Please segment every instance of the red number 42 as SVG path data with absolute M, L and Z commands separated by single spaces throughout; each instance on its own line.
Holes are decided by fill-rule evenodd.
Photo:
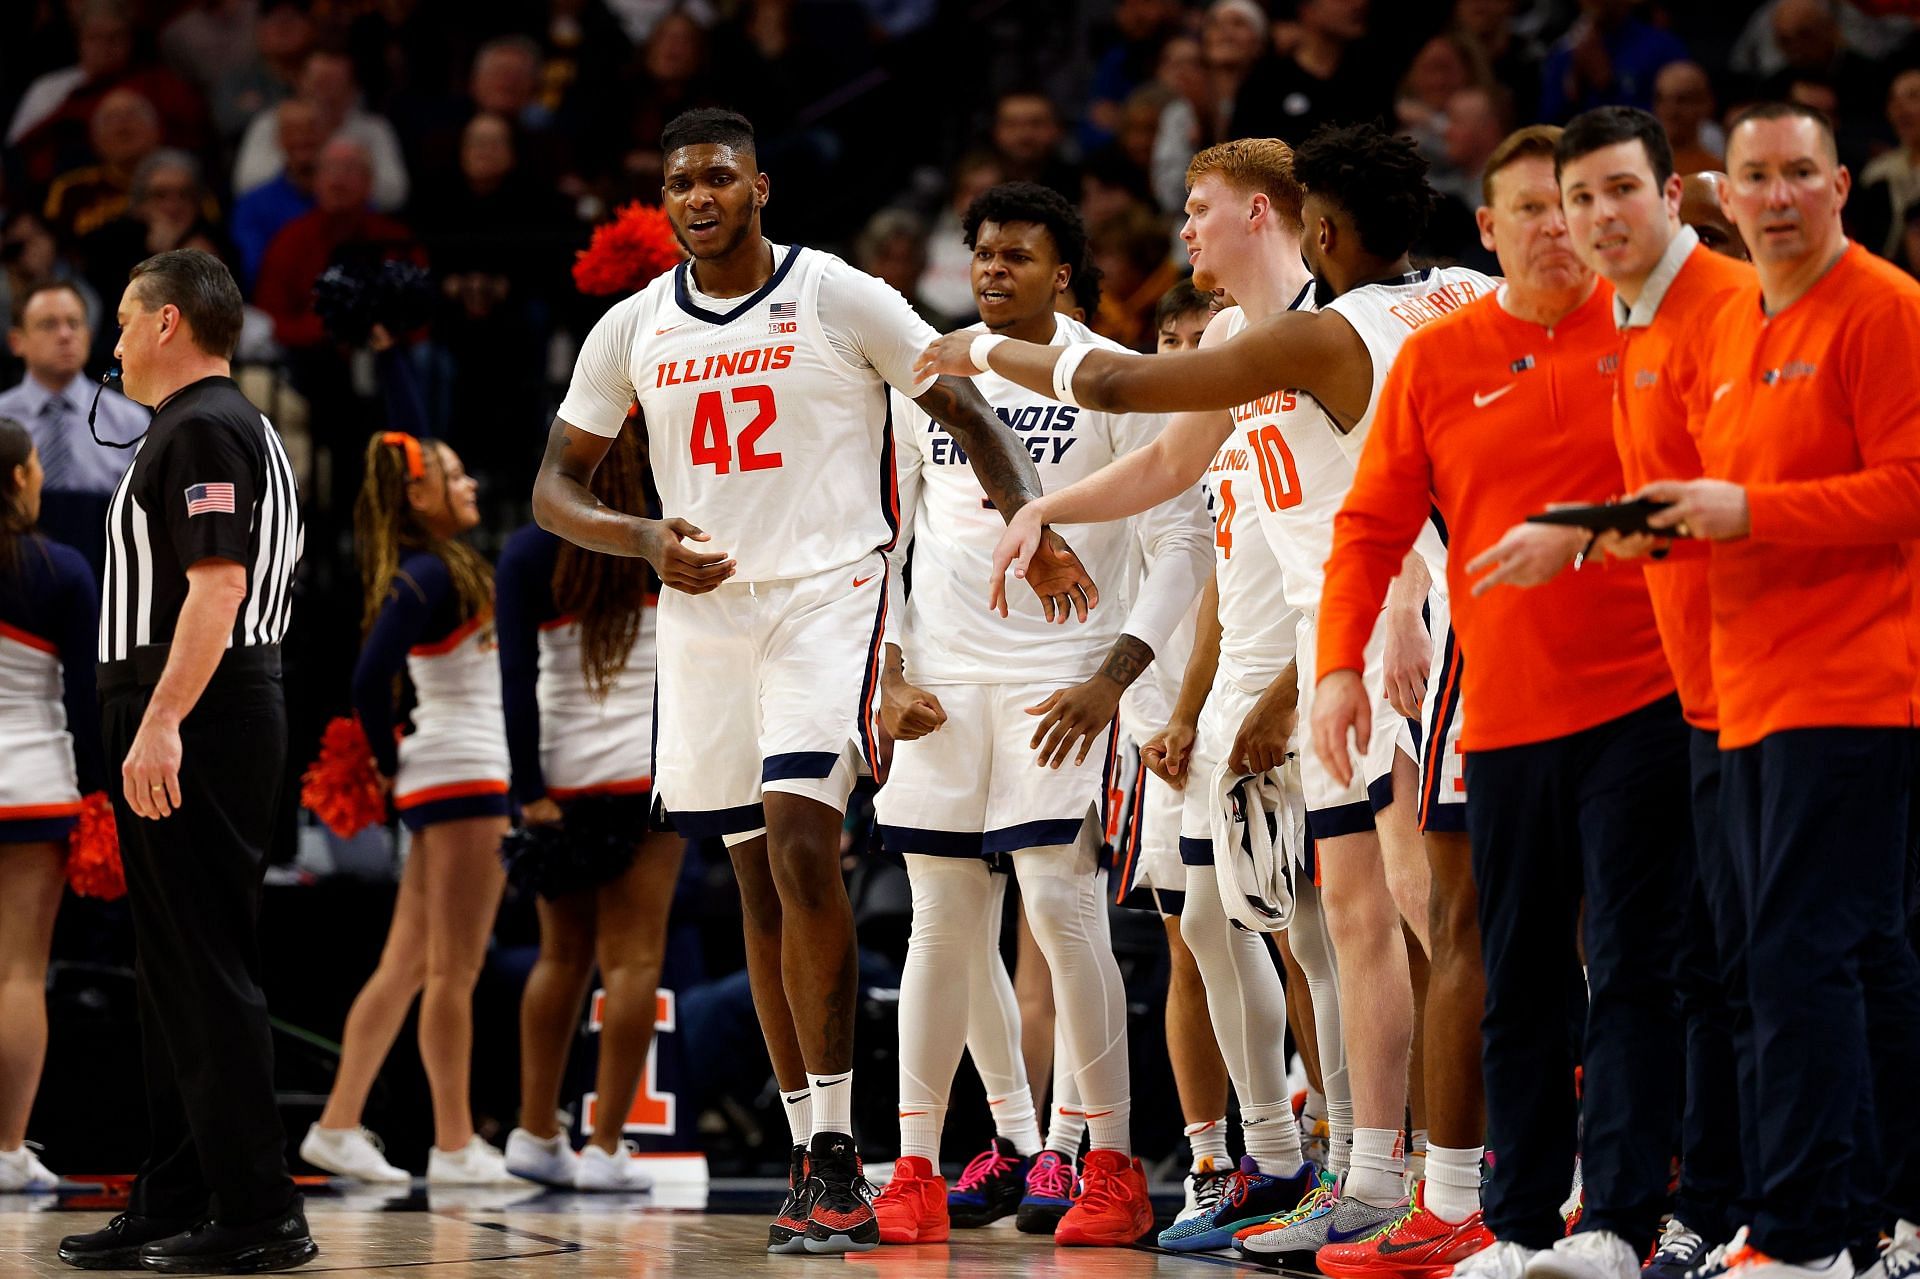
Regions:
M 783 463 L 779 452 L 758 452 L 756 447 L 761 437 L 777 418 L 777 412 L 771 387 L 764 385 L 734 387 L 730 394 L 733 404 L 757 406 L 753 417 L 731 442 L 722 393 L 716 390 L 702 393 L 696 402 L 690 445 L 693 465 L 712 465 L 718 474 L 727 475 L 737 460 L 739 470 L 743 472 L 777 468 Z

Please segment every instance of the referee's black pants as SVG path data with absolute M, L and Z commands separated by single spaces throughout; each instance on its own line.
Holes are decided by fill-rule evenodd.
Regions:
M 1723 762 L 1716 733 L 1692 728 L 1689 739 L 1696 870 L 1680 951 L 1680 997 L 1685 1030 L 1685 1096 L 1681 1129 L 1682 1166 L 1674 1213 L 1711 1243 L 1723 1242 L 1750 1220 L 1757 1174 L 1747 1157 L 1753 1144 L 1741 1116 L 1757 1114 L 1752 1056 L 1752 1018 L 1747 996 L 1745 916 L 1722 810 Z
M 1785 730 L 1725 755 L 1725 814 L 1746 917 L 1748 991 L 1753 1020 L 1757 1102 L 1750 1122 L 1760 1183 L 1751 1239 L 1757 1248 L 1784 1261 L 1801 1262 L 1832 1256 L 1847 1245 L 1866 1219 L 1920 1216 L 1920 969 L 1905 933 L 1905 870 L 1914 733 L 1893 727 Z M 1862 1099 L 1871 1099 L 1872 1121 L 1863 1123 Z M 1862 1185 L 1863 1164 L 1878 1184 Z
M 1682 1039 L 1676 987 L 1678 945 L 1693 874 L 1687 730 L 1676 697 L 1670 696 L 1611 721 L 1546 742 L 1466 754 L 1468 813 L 1487 989 L 1482 1031 L 1489 1146 L 1496 1156 L 1485 1200 L 1485 1223 L 1499 1239 L 1545 1250 L 1565 1233 L 1558 1210 L 1570 1184 L 1577 1140 L 1583 1159 L 1586 1205 L 1580 1229 L 1614 1231 L 1638 1253 L 1649 1248 L 1665 1205 L 1682 1070 Z M 1576 1102 L 1567 1021 L 1583 896 L 1590 1004 L 1585 1025 L 1583 1102 Z
M 132 1187 L 129 1211 L 142 1215 L 246 1225 L 277 1216 L 293 1203 L 295 1192 L 285 1164 L 285 1136 L 274 1092 L 272 1045 L 256 938 L 261 889 L 286 750 L 286 713 L 280 676 L 240 650 L 230 651 L 182 727 L 181 804 L 169 818 L 150 822 L 131 813 L 118 774 L 149 703 L 151 686 L 102 687 L 102 726 L 135 935 L 137 991 L 151 1150 Z

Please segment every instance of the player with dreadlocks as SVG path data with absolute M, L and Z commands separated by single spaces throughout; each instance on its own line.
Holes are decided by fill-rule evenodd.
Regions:
M 507 1167 L 519 1176 L 582 1190 L 640 1190 L 650 1186 L 641 1161 L 628 1156 L 621 1138 L 650 1048 L 669 911 L 684 845 L 675 833 L 650 829 L 655 644 L 654 623 L 659 583 L 643 560 L 588 551 L 530 524 L 509 538 L 498 565 L 499 652 L 515 792 L 527 830 L 544 832 L 548 870 L 528 876 L 539 893 L 540 951 L 521 1002 L 521 1122 L 506 1142 Z M 596 964 L 605 990 L 591 1138 L 576 1156 L 556 1117 L 568 1050 Z M 645 445 L 638 432 L 619 436 L 592 480 L 592 493 L 610 509 L 644 515 L 655 508 L 645 482 Z
M 484 558 L 459 537 L 479 523 L 475 484 L 449 446 L 388 431 L 370 440 L 354 516 L 366 636 L 353 678 L 353 703 L 382 777 L 390 779 L 394 806 L 414 838 L 380 961 L 347 1015 L 340 1066 L 326 1108 L 301 1145 L 301 1157 L 320 1168 L 361 1179 L 405 1181 L 408 1174 L 388 1164 L 359 1123 L 368 1093 L 417 993 L 420 997 L 419 1045 L 433 1100 L 435 1139 L 427 1173 L 430 1184 L 483 1184 L 509 1180 L 501 1154 L 474 1132 L 469 1099 L 473 992 L 505 880 L 496 851 L 507 829 L 509 774 L 493 623 L 492 573 Z M 403 675 L 413 691 L 412 730 L 403 736 L 397 688 Z

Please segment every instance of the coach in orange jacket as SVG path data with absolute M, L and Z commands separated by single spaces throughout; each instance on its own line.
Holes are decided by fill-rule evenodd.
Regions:
M 1730 131 L 1728 208 L 1753 252 L 1758 282 L 1736 294 L 1711 325 L 1710 404 L 1697 439 L 1705 478 L 1651 483 L 1643 494 L 1675 503 L 1654 521 L 1711 541 L 1712 667 L 1724 757 L 1724 820 L 1746 913 L 1748 977 L 1758 1094 L 1752 1125 L 1759 1196 L 1750 1242 L 1762 1257 L 1741 1279 L 1847 1279 L 1854 1267 L 1845 1250 L 1865 1197 L 1896 1233 L 1886 1272 L 1920 1261 L 1920 964 L 1905 938 L 1905 860 L 1913 776 L 1920 647 L 1914 556 L 1920 518 L 1920 285 L 1844 237 L 1840 216 L 1850 184 L 1823 116 L 1794 104 L 1751 109 Z M 1849 1171 L 1874 1153 L 1856 1143 L 1855 1109 L 1870 1096 L 1877 1121 L 1881 1184 L 1851 1191 Z

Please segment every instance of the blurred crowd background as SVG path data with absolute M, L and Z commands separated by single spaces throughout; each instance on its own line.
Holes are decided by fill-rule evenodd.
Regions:
M 773 195 L 764 223 L 774 239 L 832 249 L 893 285 L 941 329 L 975 320 L 961 212 L 995 182 L 1025 178 L 1055 187 L 1082 210 L 1103 289 L 1092 327 L 1132 347 L 1152 349 L 1154 303 L 1185 269 L 1176 247 L 1186 163 L 1196 150 L 1237 135 L 1298 140 L 1325 120 L 1383 119 L 1418 139 L 1445 203 L 1420 250 L 1492 270 L 1472 223 L 1485 159 L 1509 129 L 1611 102 L 1650 108 L 1668 129 L 1683 173 L 1721 167 L 1725 120 L 1748 102 L 1792 98 L 1829 114 L 1856 184 L 1846 212 L 1856 240 L 1920 272 L 1920 33 L 1898 4 L 1817 0 L 810 0 L 9 0 L 0 32 L 0 321 L 0 414 L 66 416 L 74 439 L 115 340 L 114 310 L 131 265 L 157 250 L 200 246 L 228 261 L 251 305 L 237 364 L 241 384 L 283 432 L 300 471 L 310 530 L 289 648 L 295 765 L 310 758 L 324 722 L 345 710 L 359 614 L 347 518 L 367 434 L 390 425 L 448 439 L 483 485 L 484 552 L 526 521 L 533 470 L 581 338 L 612 299 L 579 296 L 568 270 L 594 225 L 628 200 L 659 200 L 661 125 L 686 107 L 731 106 L 755 120 Z M 389 835 L 364 848 L 334 847 L 290 808 L 267 926 L 271 998 L 288 1036 L 282 1059 L 324 1093 L 329 1043 L 302 1026 L 334 1026 L 378 948 L 395 851 Z M 718 856 L 689 858 L 674 953 L 683 989 L 712 988 L 679 1027 L 704 1067 L 684 1084 L 708 1148 L 745 1166 L 757 1158 L 768 1083 L 740 968 L 736 902 Z M 88 903 L 64 913 L 56 948 L 55 1041 L 41 1107 L 101 1105 L 92 1061 L 125 1040 L 116 981 L 131 949 L 117 907 Z M 427 271 L 403 332 L 343 333 L 316 310 L 314 284 L 329 266 L 397 260 Z M 905 944 L 908 902 L 899 872 L 863 858 L 857 819 L 847 834 L 875 1027 Z M 85 446 L 49 469 L 45 529 L 100 560 L 99 513 L 125 459 Z M 508 905 L 477 1013 L 479 1043 L 511 1045 L 518 955 L 533 943 L 531 911 Z M 1136 1071 L 1165 1073 L 1154 982 L 1165 982 L 1156 925 L 1116 933 L 1136 1003 Z M 402 1163 L 425 1145 L 423 1089 L 401 1050 L 376 1113 Z M 511 1119 L 511 1050 L 475 1076 L 475 1103 Z M 118 439 L 138 433 L 145 412 L 107 392 L 100 427 Z M 885 1064 L 887 1033 L 863 1034 L 863 1070 Z M 785 1158 L 777 1113 L 766 1159 Z

